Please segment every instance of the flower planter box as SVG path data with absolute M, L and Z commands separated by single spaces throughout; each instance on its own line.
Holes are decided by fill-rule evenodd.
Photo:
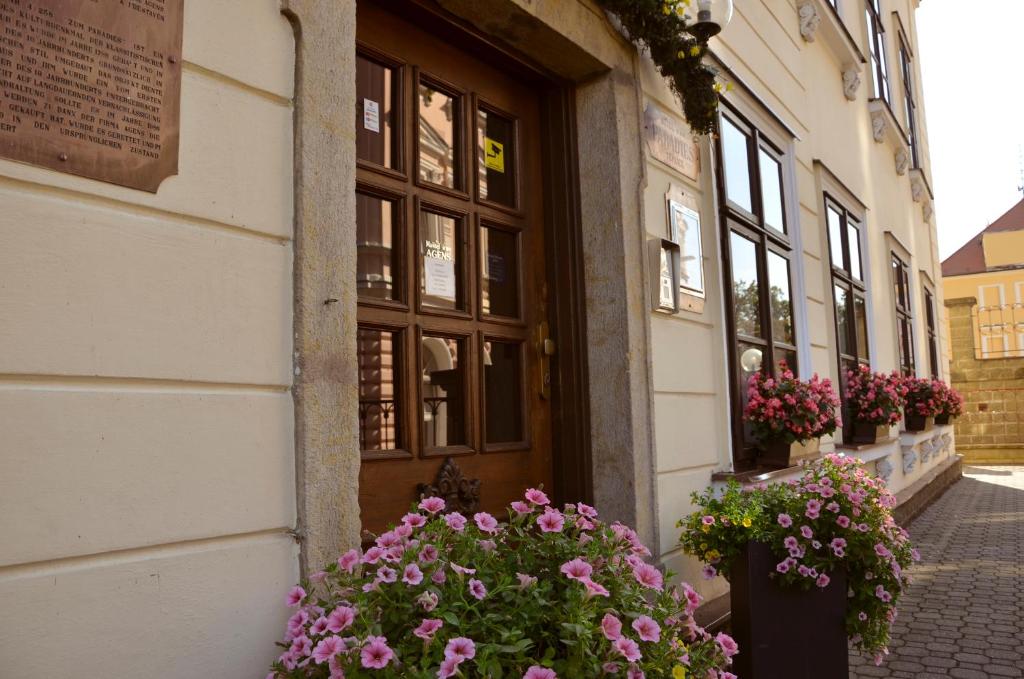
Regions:
M 904 423 L 906 432 L 922 432 L 932 429 L 934 422 L 934 418 L 915 414 L 905 414 Z
M 793 587 L 781 587 L 770 574 L 775 572 L 776 561 L 767 545 L 762 543 L 748 543 L 744 553 L 731 564 L 730 592 L 732 632 L 741 652 L 734 658 L 733 672 L 742 679 L 799 679 L 844 678 L 848 676 L 848 642 L 845 624 L 847 597 L 847 582 L 844 572 L 831 573 L 831 581 L 826 588 L 813 587 L 807 591 Z
M 947 414 L 942 414 L 944 415 L 939 415 L 935 417 L 934 422 L 937 425 L 942 425 L 942 426 L 950 424 L 951 420 L 951 416 Z
M 875 425 L 854 420 L 852 436 L 852 443 L 857 444 L 873 444 L 888 437 L 889 433 L 889 425 Z
M 819 451 L 819 439 L 812 440 L 800 443 L 787 443 L 780 441 L 763 442 L 759 444 L 758 463 L 767 467 L 786 468 L 793 466 L 805 459 L 815 457 Z

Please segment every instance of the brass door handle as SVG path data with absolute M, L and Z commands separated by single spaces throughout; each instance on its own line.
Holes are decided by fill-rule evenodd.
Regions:
M 549 400 L 551 393 L 551 384 L 550 357 L 556 354 L 556 344 L 550 337 L 549 325 L 546 321 L 539 323 L 537 331 L 537 345 L 539 356 L 539 392 L 542 399 Z

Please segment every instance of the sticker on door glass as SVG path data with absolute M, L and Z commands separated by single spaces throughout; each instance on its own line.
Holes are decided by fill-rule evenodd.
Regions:
M 487 137 L 484 138 L 485 158 L 485 168 L 502 173 L 505 173 L 505 161 L 503 144 Z
M 363 106 L 363 125 L 366 130 L 376 133 L 380 132 L 379 102 L 369 99 L 364 99 Z
M 485 277 L 489 280 L 498 283 L 504 283 L 506 278 L 506 273 L 505 258 L 498 254 L 489 253 L 487 256 L 487 271 Z

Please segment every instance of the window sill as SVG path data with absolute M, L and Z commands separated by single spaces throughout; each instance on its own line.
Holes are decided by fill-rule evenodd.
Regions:
M 763 467 L 741 472 L 716 472 L 712 474 L 712 482 L 727 482 L 733 480 L 745 486 L 760 483 L 778 481 L 799 475 L 803 468 L 800 464 L 782 468 L 771 468 Z
M 801 36 L 805 42 L 812 43 L 820 36 L 823 42 L 839 63 L 845 97 L 851 101 L 855 100 L 862 81 L 861 76 L 866 60 L 834 7 L 825 0 L 798 0 L 798 11 Z
M 869 463 L 888 456 L 894 451 L 897 438 L 890 436 L 870 444 L 845 444 L 836 446 L 836 452 L 859 460 L 863 463 Z
M 874 141 L 879 144 L 887 143 L 893 148 L 896 173 L 901 176 L 907 174 L 910 159 L 909 146 L 906 135 L 896 118 L 887 102 L 881 99 L 872 99 L 867 103 L 870 114 Z

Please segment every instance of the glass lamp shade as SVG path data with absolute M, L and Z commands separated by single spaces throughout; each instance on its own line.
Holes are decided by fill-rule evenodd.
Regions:
M 697 0 L 697 14 L 696 21 L 691 27 L 690 32 L 700 39 L 706 40 L 720 32 L 731 20 L 733 13 L 733 0 Z

